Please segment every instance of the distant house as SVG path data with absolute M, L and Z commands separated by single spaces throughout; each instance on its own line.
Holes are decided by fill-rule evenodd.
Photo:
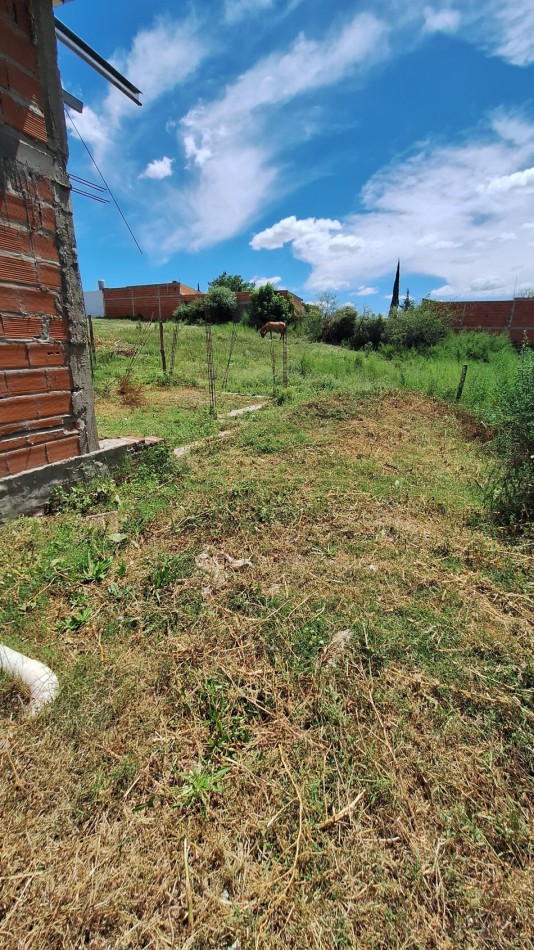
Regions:
M 114 288 L 106 288 L 103 281 L 99 281 L 99 289 L 95 291 L 84 291 L 85 311 L 92 316 L 102 316 L 108 318 L 140 318 L 146 320 L 168 320 L 176 309 L 182 305 L 206 297 L 203 293 L 179 281 L 162 284 L 136 285 Z M 240 315 L 250 307 L 250 291 L 236 293 Z M 278 290 L 277 293 L 291 300 L 297 311 L 302 310 L 304 300 L 287 290 Z
M 517 298 L 512 300 L 496 301 L 492 300 L 484 301 L 455 301 L 449 302 L 435 301 L 434 306 L 440 311 L 451 315 L 452 319 L 451 327 L 457 332 L 481 330 L 492 333 L 507 333 L 516 345 L 520 345 L 526 340 L 530 346 L 534 345 L 534 299 L 522 298 Z

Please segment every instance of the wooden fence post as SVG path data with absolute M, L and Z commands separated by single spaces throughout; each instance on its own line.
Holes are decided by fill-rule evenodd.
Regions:
M 164 336 L 164 326 L 163 321 L 159 320 L 159 325 L 160 350 L 162 370 L 165 374 L 167 370 L 166 361 L 165 343 Z
M 468 368 L 468 364 L 464 364 L 462 368 L 461 374 L 457 391 L 456 396 L 456 401 L 460 401 L 462 394 L 465 382 L 467 372 Z

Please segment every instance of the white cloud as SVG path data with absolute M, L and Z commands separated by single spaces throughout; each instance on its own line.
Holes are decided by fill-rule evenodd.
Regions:
M 344 220 L 287 217 L 253 237 L 250 245 L 256 250 L 279 248 L 289 243 L 294 257 L 309 264 L 311 271 L 307 286 L 309 291 L 338 290 L 382 277 L 393 277 L 398 256 L 403 271 L 428 276 L 430 284 L 442 283 L 433 293 L 454 296 L 486 294 L 513 289 L 516 271 L 525 281 L 534 278 L 534 262 L 529 244 L 516 238 L 521 228 L 532 226 L 531 205 L 524 200 L 524 191 L 515 178 L 517 168 L 530 169 L 534 161 L 534 125 L 514 116 L 508 119 L 502 113 L 462 144 L 431 148 L 429 144 L 401 163 L 393 164 L 374 175 L 363 188 L 361 198 L 365 213 L 349 216 Z M 488 170 L 491 181 L 512 180 L 517 185 L 506 190 L 488 191 Z M 513 122 L 516 126 L 513 141 L 501 132 Z
M 272 8 L 273 4 L 273 0 L 225 0 L 225 18 L 228 23 L 234 23 L 242 19 L 248 15 L 264 11 Z
M 534 185 L 534 166 L 523 170 L 514 172 L 508 175 L 492 178 L 485 187 L 488 194 L 503 192 L 507 192 L 513 189 L 523 188 Z
M 437 10 L 430 7 L 425 7 L 423 12 L 424 20 L 423 32 L 428 33 L 442 32 L 447 33 L 454 33 L 460 27 L 461 17 L 459 11 L 449 8 L 444 8 Z
M 375 295 L 379 292 L 378 288 L 370 286 L 365 286 L 361 285 L 363 286 L 358 287 L 356 291 L 351 295 L 356 296 L 368 296 Z
M 211 245 L 240 233 L 277 192 L 278 199 L 287 186 L 282 179 L 276 156 L 287 146 L 287 136 L 277 132 L 278 125 L 269 121 L 278 107 L 316 89 L 334 85 L 354 73 L 369 66 L 387 53 L 387 29 L 374 15 L 364 13 L 357 16 L 318 39 L 309 39 L 302 32 L 291 45 L 283 50 L 269 54 L 227 87 L 219 99 L 192 108 L 180 121 L 178 134 L 187 162 L 187 182 L 182 190 L 166 194 L 159 225 L 152 225 L 150 244 L 169 255 L 185 246 L 195 250 Z M 178 223 L 175 209 L 172 216 L 168 211 L 170 205 L 181 208 Z M 301 136 L 301 130 L 295 130 L 295 136 Z
M 501 277 L 489 276 L 488 277 L 480 278 L 471 281 L 469 289 L 477 293 L 489 291 L 493 291 L 506 288 L 506 282 Z
M 198 26 L 192 19 L 176 20 L 166 16 L 157 18 L 150 27 L 140 30 L 133 39 L 130 50 L 125 53 L 117 53 L 111 58 L 114 65 L 132 82 L 142 89 L 142 105 L 141 110 L 114 87 L 109 87 L 100 109 L 95 111 L 88 105 L 75 120 L 82 136 L 93 147 L 97 161 L 103 161 L 107 158 L 118 138 L 122 122 L 127 118 L 134 118 L 142 123 L 147 109 L 164 94 L 172 90 L 194 72 L 207 52 L 205 44 L 198 34 Z M 124 155 L 124 142 L 120 140 L 121 150 Z
M 272 277 L 253 277 L 250 282 L 254 283 L 255 287 L 260 287 L 265 285 L 269 283 L 275 286 L 281 283 L 282 278 L 279 276 Z
M 150 162 L 139 176 L 139 178 L 146 178 L 160 180 L 171 176 L 173 172 L 172 166 L 174 161 L 175 160 L 165 156 L 160 159 L 156 159 Z

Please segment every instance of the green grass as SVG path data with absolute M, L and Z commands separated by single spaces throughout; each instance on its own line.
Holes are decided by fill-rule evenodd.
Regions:
M 14 946 L 175 946 L 364 947 L 527 947 L 532 933 L 532 629 L 532 560 L 527 546 L 506 544 L 486 521 L 482 505 L 488 450 L 450 405 L 422 394 L 395 391 L 379 374 L 397 371 L 391 360 L 291 340 L 290 398 L 240 420 L 234 438 L 213 444 L 175 464 L 163 448 L 105 479 L 56 495 L 50 515 L 0 527 L 0 619 L 4 642 L 50 664 L 60 679 L 61 695 L 36 721 L 24 721 L 24 701 L 17 686 L 0 675 L 2 823 L 2 928 Z M 202 432 L 206 411 L 203 387 L 157 386 L 157 349 L 134 369 L 140 380 L 146 373 L 146 425 L 158 422 L 171 444 L 186 435 L 175 406 L 147 415 L 153 393 L 173 394 L 191 406 L 188 436 Z M 121 409 L 113 387 L 125 360 L 114 357 L 98 367 L 100 429 Z M 269 382 L 269 353 L 252 333 L 242 332 L 258 366 L 236 363 L 236 378 Z M 193 365 L 202 363 L 202 333 L 196 328 L 183 328 Z M 233 568 L 225 557 L 251 559 L 252 566 Z
M 123 435 L 159 435 L 176 446 L 213 433 L 219 428 L 209 414 L 208 403 L 204 328 L 180 325 L 174 375 L 161 373 L 158 326 L 123 320 L 94 320 L 97 349 L 94 381 L 100 437 Z M 280 400 L 300 402 L 315 394 L 335 391 L 355 395 L 395 388 L 416 392 L 446 400 L 454 400 L 463 362 L 470 363 L 461 404 L 490 422 L 504 380 L 509 379 L 514 372 L 517 356 L 509 345 L 484 350 L 487 361 L 469 358 L 470 351 L 464 338 L 450 338 L 425 356 L 409 353 L 389 359 L 378 353 L 365 354 L 344 348 L 312 343 L 290 333 L 288 343 L 288 390 L 282 389 L 282 349 L 279 341 L 273 341 L 276 364 L 276 393 Z M 227 383 L 227 391 L 244 394 L 244 399 L 221 392 L 217 395 L 219 415 L 250 401 L 250 395 L 273 396 L 270 342 L 247 327 L 239 326 Z M 219 387 L 226 369 L 232 328 L 228 325 L 212 328 L 216 376 Z M 126 406 L 117 394 L 117 379 L 128 372 L 142 388 L 144 403 L 141 407 Z M 114 343 L 135 348 L 135 355 L 121 356 L 114 353 Z M 173 325 L 165 324 L 167 357 L 169 362 Z

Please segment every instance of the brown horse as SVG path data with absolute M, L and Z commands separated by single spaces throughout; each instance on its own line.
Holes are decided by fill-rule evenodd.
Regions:
M 280 339 L 282 339 L 286 336 L 287 327 L 286 323 L 282 322 L 278 322 L 270 321 L 261 327 L 259 331 L 262 338 L 264 338 L 267 333 L 269 333 L 271 338 L 273 333 L 280 333 Z

